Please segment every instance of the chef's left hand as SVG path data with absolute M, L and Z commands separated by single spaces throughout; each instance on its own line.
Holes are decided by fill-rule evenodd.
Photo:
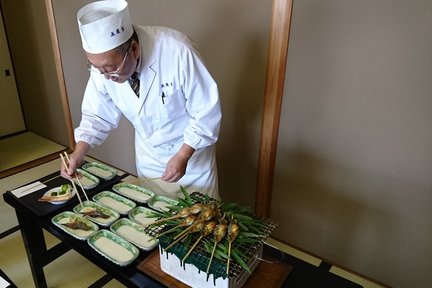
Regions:
M 188 159 L 186 159 L 176 154 L 168 161 L 165 172 L 164 173 L 160 179 L 169 182 L 176 182 L 182 178 L 184 176 L 186 169 Z
M 180 180 L 184 175 L 186 171 L 187 164 L 190 158 L 194 154 L 195 149 L 186 144 L 183 144 L 178 152 L 169 160 L 167 164 L 166 169 L 161 178 L 163 180 L 169 182 L 176 182 Z

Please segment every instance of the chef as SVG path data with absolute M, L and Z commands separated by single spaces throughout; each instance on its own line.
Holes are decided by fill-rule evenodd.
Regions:
M 191 192 L 197 191 L 219 199 L 215 153 L 215 143 L 218 138 L 221 119 L 221 109 L 217 85 L 206 68 L 201 57 L 191 41 L 180 32 L 164 27 L 137 26 L 132 24 L 127 2 L 123 0 L 110 0 L 91 3 L 78 10 L 77 19 L 83 47 L 86 53 L 90 75 L 85 91 L 82 106 L 82 118 L 79 126 L 75 130 L 76 147 L 70 158 L 69 168 L 62 167 L 61 171 L 62 177 L 69 178 L 82 163 L 90 148 L 103 143 L 111 130 L 117 127 L 122 114 L 134 125 L 135 134 L 136 167 L 140 178 L 159 178 L 165 182 L 178 183 Z

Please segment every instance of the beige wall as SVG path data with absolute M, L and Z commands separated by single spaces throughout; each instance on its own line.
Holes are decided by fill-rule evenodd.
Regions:
M 378 1 L 374 0 L 354 1 L 339 0 L 327 1 L 295 0 L 283 104 L 271 216 L 279 221 L 280 227 L 276 231 L 275 236 L 369 277 L 395 287 L 432 287 L 431 261 L 432 257 L 432 83 L 432 0 L 403 1 Z
M 63 145 L 68 146 L 68 139 L 57 79 L 55 73 L 55 68 L 52 45 L 50 35 L 45 4 L 45 0 L 1 0 L 2 11 L 4 12 L 5 26 L 7 32 L 16 79 L 26 124 L 28 130 L 52 140 Z

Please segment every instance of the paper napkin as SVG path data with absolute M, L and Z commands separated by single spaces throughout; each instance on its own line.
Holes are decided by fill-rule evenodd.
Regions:
M 47 186 L 39 181 L 27 185 L 16 189 L 15 189 L 11 191 L 12 194 L 19 198 L 44 188 L 47 187 Z

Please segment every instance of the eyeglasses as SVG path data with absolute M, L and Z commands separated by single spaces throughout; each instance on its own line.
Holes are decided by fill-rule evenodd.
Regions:
M 118 78 L 120 77 L 120 73 L 127 58 L 129 50 L 131 46 L 132 42 L 131 42 L 128 47 L 126 51 L 125 55 L 121 63 L 115 71 L 107 72 L 103 72 L 98 69 L 99 68 L 94 67 L 92 63 L 88 62 L 86 66 L 89 71 L 97 74 L 101 74 L 105 76 L 107 78 Z

